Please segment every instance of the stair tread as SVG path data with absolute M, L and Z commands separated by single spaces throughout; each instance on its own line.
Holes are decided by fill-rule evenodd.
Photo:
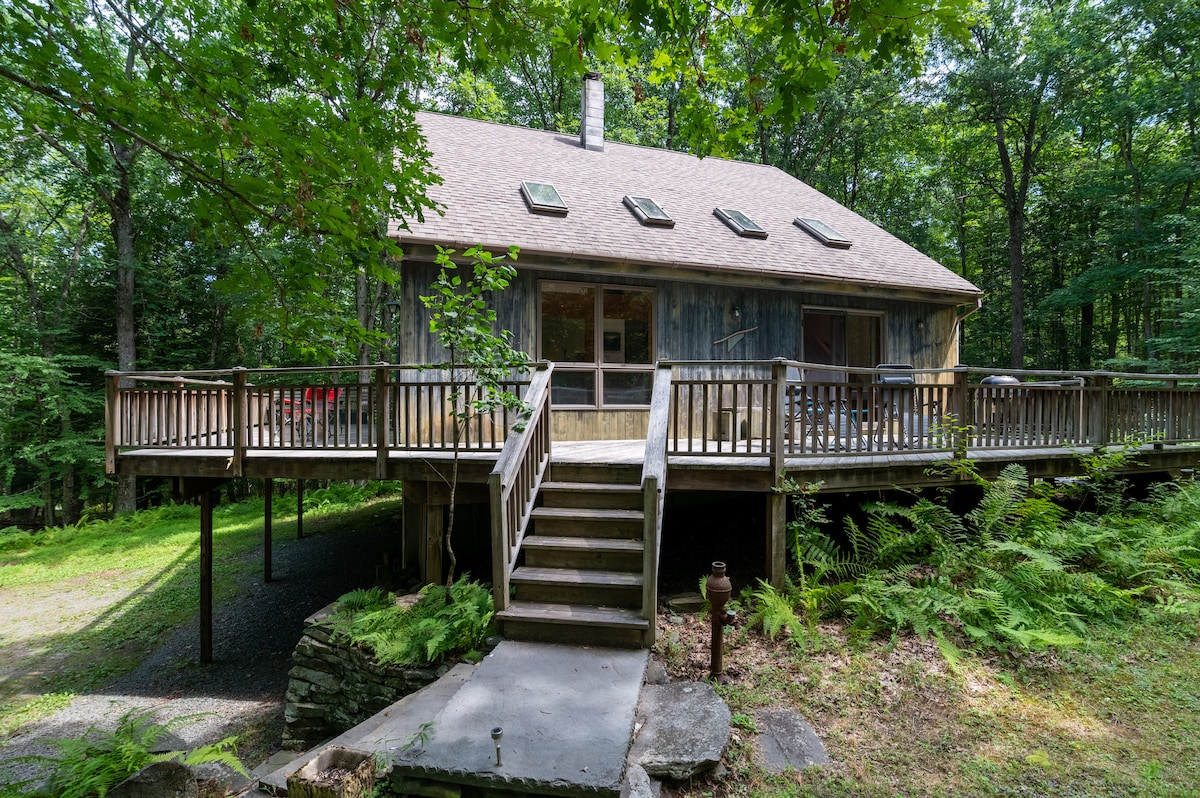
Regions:
M 548 518 L 576 520 L 644 521 L 644 512 L 639 510 L 578 508 L 539 507 L 532 511 L 532 518 Z
M 623 483 L 570 482 L 558 481 L 542 482 L 541 490 L 617 493 L 630 494 L 640 494 L 642 490 L 640 485 Z
M 644 580 L 641 574 L 628 572 L 585 569 L 522 566 L 513 571 L 511 581 L 519 583 L 564 584 L 599 587 L 642 587 Z
M 590 625 L 643 630 L 649 627 L 648 621 L 636 610 L 588 605 L 575 605 L 522 601 L 512 601 L 507 609 L 496 613 L 496 617 L 506 620 L 540 623 L 559 623 L 583 625 Z
M 545 535 L 527 535 L 523 540 L 522 546 L 527 548 L 550 549 L 567 549 L 580 551 L 619 552 L 638 553 L 644 550 L 643 540 L 639 539 L 607 538 L 555 536 Z

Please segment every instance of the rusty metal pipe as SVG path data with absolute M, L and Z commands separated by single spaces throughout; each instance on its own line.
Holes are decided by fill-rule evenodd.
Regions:
M 712 572 L 706 583 L 706 593 L 710 606 L 711 634 L 710 677 L 724 684 L 727 679 L 723 673 L 723 628 L 734 621 L 735 614 L 726 610 L 726 605 L 732 594 L 731 580 L 726 575 L 726 563 L 715 560 L 712 564 Z

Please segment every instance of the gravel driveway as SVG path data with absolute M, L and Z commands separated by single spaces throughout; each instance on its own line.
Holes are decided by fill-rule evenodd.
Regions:
M 48 718 L 25 727 L 0 748 L 0 785 L 32 775 L 32 765 L 6 766 L 4 760 L 29 754 L 53 752 L 46 739 L 80 736 L 90 726 L 112 727 L 119 716 L 133 708 L 152 708 L 158 721 L 202 713 L 201 717 L 175 731 L 189 745 L 214 741 L 249 726 L 268 726 L 272 734 L 265 744 L 278 746 L 291 653 L 300 636 L 305 618 L 352 588 L 373 585 L 384 548 L 390 542 L 399 548 L 400 510 L 394 506 L 367 517 L 359 516 L 358 528 L 331 528 L 299 540 L 276 540 L 273 550 L 273 582 L 264 585 L 259 578 L 246 580 L 231 600 L 214 608 L 214 663 L 199 665 L 199 618 L 178 629 L 163 646 L 131 671 L 93 693 L 77 697 L 69 706 Z M 261 564 L 261 546 L 248 556 Z

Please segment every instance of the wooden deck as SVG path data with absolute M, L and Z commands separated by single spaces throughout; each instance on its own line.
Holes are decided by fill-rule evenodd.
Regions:
M 627 582 L 643 585 L 641 599 L 625 590 L 646 645 L 652 645 L 665 496 L 670 491 L 747 492 L 766 500 L 766 578 L 780 586 L 786 572 L 786 496 L 778 490 L 787 478 L 837 492 L 944 485 L 952 481 L 930 470 L 955 458 L 968 459 L 984 478 L 995 477 L 1008 463 L 1021 462 L 1035 479 L 1081 474 L 1080 454 L 1136 448 L 1128 470 L 1168 472 L 1200 465 L 1200 375 L 1010 373 L 1010 384 L 981 379 L 977 370 L 854 369 L 779 361 L 657 364 L 644 440 L 552 441 L 551 363 L 539 363 L 528 377 L 514 375 L 506 389 L 520 396 L 526 411 L 477 414 L 464 423 L 464 399 L 473 389 L 434 367 L 377 365 L 367 369 L 245 370 L 185 374 L 108 373 L 106 385 L 106 470 L 111 474 L 173 478 L 177 494 L 201 498 L 201 660 L 211 658 L 212 491 L 231 478 L 351 480 L 387 479 L 405 482 L 403 551 L 427 581 L 440 581 L 451 468 L 458 461 L 457 503 L 487 503 L 490 512 L 493 594 L 498 617 L 520 622 L 510 604 L 510 582 L 525 557 L 523 546 L 532 522 L 545 516 L 540 493 L 562 478 L 635 490 L 619 524 L 642 549 L 642 568 L 628 571 Z M 270 576 L 270 508 L 265 513 L 265 575 Z M 809 369 L 841 379 L 819 382 L 803 377 Z

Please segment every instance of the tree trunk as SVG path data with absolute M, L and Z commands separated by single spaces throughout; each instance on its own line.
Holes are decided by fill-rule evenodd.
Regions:
M 1092 367 L 1092 354 L 1094 335 L 1095 305 L 1092 301 L 1082 304 L 1080 309 L 1081 313 L 1079 345 L 1078 357 L 1079 361 L 1079 368 L 1089 371 Z
M 1023 265 L 1023 212 L 1012 207 L 1009 212 L 1009 235 L 1008 248 L 1011 288 L 1011 307 L 1012 313 L 1010 355 L 1010 367 L 1017 369 L 1023 368 L 1025 359 L 1024 346 Z
M 129 169 L 136 155 L 136 149 L 127 145 L 114 145 L 118 183 L 107 204 L 112 218 L 110 227 L 117 253 L 116 310 L 118 371 L 133 371 L 136 367 L 136 347 L 134 301 L 136 258 L 132 212 L 132 198 Z M 117 515 L 127 514 L 136 510 L 136 484 L 133 476 L 118 476 L 114 510 Z

